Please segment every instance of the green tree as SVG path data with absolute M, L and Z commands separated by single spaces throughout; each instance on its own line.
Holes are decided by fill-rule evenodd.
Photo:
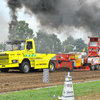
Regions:
M 74 51 L 81 52 L 82 52 L 85 47 L 85 52 L 88 52 L 87 48 L 87 44 L 84 43 L 84 39 L 83 41 L 81 37 L 80 39 L 76 39 L 75 43 L 73 44 L 76 45 L 76 50 Z
M 62 46 L 63 48 L 63 52 L 68 52 L 66 53 L 71 52 L 72 52 L 74 47 L 75 47 L 75 43 L 74 45 L 75 41 L 74 38 L 70 36 L 64 41 L 63 42 Z M 64 49 L 65 49 L 65 50 L 64 51 Z
M 3 48 L 3 43 L 0 43 L 0 50 L 4 49 Z
M 84 43 L 84 40 L 80 39 L 82 38 L 78 39 L 74 39 L 74 38 L 70 36 L 63 42 L 62 46 L 63 48 L 63 52 L 64 52 L 68 52 L 66 53 L 71 52 L 82 52 L 85 46 L 85 52 L 88 52 L 87 48 L 87 44 Z M 73 49 L 76 45 L 76 49 L 74 51 Z M 64 50 L 64 45 L 66 47 L 65 50 L 65 51 Z
M 44 32 L 40 31 L 37 32 L 37 37 L 34 37 L 34 38 L 36 45 L 36 51 L 42 53 L 54 53 L 61 52 L 61 42 L 60 41 L 55 34 L 48 34 Z
M 57 53 L 62 51 L 62 49 L 61 42 L 59 38 L 57 38 L 57 35 L 53 34 L 52 34 L 48 37 L 50 37 L 52 45 L 51 46 L 52 50 L 51 48 L 52 51 L 51 52 Z
M 50 48 L 51 50 L 50 46 L 51 48 L 51 41 L 47 33 L 43 32 L 39 30 L 37 33 L 37 37 L 34 37 L 35 42 L 36 46 L 36 51 L 40 53 L 50 53 L 51 52 Z
M 34 37 L 33 30 L 29 28 L 29 24 L 24 21 L 19 21 L 18 24 L 15 29 L 15 35 L 15 39 L 26 39 L 30 38 L 30 39 Z M 8 39 L 11 40 L 12 36 L 12 34 L 14 34 L 13 32 L 11 35 L 9 32 Z

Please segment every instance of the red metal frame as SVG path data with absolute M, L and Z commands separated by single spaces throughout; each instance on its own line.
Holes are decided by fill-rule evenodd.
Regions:
M 88 66 L 82 66 L 81 69 L 79 68 L 72 70 L 75 71 L 89 71 L 90 69 L 91 68 L 87 65 Z
M 56 69 L 63 67 L 66 67 L 70 69 L 71 71 L 73 68 L 73 62 L 71 61 L 61 61 L 59 64 L 56 60 L 55 63 Z
M 59 53 L 57 54 L 55 63 L 56 69 L 60 68 L 61 67 L 66 67 L 70 69 L 71 70 L 75 69 L 73 70 L 75 71 L 79 71 L 90 70 L 90 66 L 87 64 L 87 60 L 89 56 L 98 57 L 98 54 L 97 49 L 100 50 L 99 43 L 100 40 L 99 37 L 90 37 L 90 41 L 88 47 L 89 54 L 85 57 L 87 58 L 84 58 L 84 63 L 80 66 L 74 66 L 73 64 L 73 60 L 78 59 L 74 57 L 76 56 L 74 55 L 78 55 L 77 54 L 63 53 Z M 90 46 L 90 42 L 97 42 L 97 46 Z M 92 65 L 95 65 L 96 63 L 94 64 L 93 61 L 94 57 L 91 62 L 91 66 Z M 100 63 L 97 63 L 98 64 L 100 64 Z
M 58 53 L 56 57 L 56 59 L 55 63 L 56 69 L 63 67 L 66 67 L 70 69 L 71 70 L 77 71 L 90 70 L 90 67 L 88 66 L 84 66 L 83 67 L 84 63 L 80 66 L 74 66 L 73 64 L 74 62 L 72 61 L 76 59 L 75 56 L 77 54 L 71 54 L 67 53 L 69 54 L 65 53 Z M 71 59 L 71 57 L 72 57 L 72 58 Z M 74 68 L 75 68 L 75 69 L 74 70 Z

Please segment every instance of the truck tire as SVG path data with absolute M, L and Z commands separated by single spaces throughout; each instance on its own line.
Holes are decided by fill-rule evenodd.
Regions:
M 95 68 L 95 70 L 98 70 L 99 69 L 99 65 L 96 65 Z
M 54 61 L 50 61 L 49 64 L 49 70 L 50 72 L 54 72 L 55 70 L 55 65 Z
M 20 66 L 20 71 L 23 73 L 28 73 L 30 70 L 30 66 L 28 62 L 23 62 Z
M 1 72 L 8 72 L 9 69 L 5 68 L 1 69 Z
M 91 65 L 91 70 L 95 70 L 95 65 Z

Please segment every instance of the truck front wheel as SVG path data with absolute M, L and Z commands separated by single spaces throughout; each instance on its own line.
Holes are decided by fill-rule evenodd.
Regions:
M 49 70 L 50 72 L 54 72 L 55 70 L 55 65 L 54 61 L 50 61 L 49 66 Z
M 20 71 L 24 73 L 28 73 L 30 70 L 30 66 L 28 62 L 23 62 L 20 66 Z

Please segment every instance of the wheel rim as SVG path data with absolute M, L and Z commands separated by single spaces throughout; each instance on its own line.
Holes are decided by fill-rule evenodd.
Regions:
M 24 66 L 24 71 L 27 72 L 29 71 L 29 66 L 27 65 Z
M 96 65 L 96 69 L 100 68 L 99 67 L 99 65 Z
M 53 70 L 54 68 L 54 64 L 52 62 L 50 65 L 50 70 Z
M 95 66 L 93 64 L 91 68 L 93 71 L 95 68 Z

